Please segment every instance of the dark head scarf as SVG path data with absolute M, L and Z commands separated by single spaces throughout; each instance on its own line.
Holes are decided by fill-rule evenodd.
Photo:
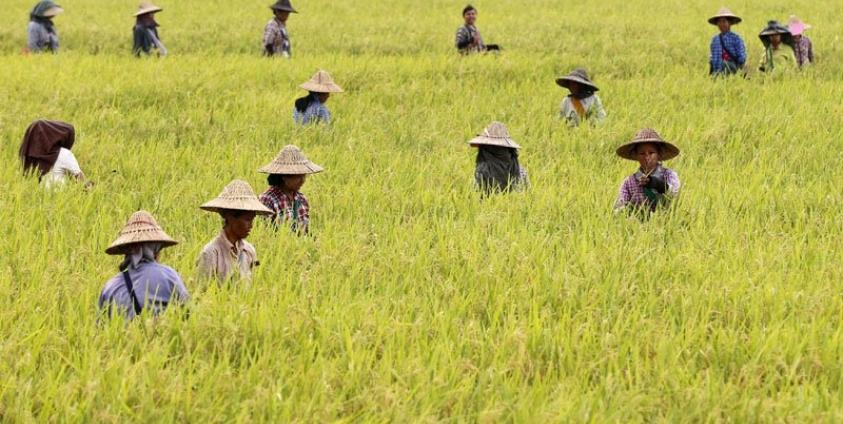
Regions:
M 37 120 L 29 126 L 25 134 L 19 153 L 24 169 L 24 174 L 37 167 L 40 173 L 39 178 L 51 170 L 57 159 L 61 148 L 71 149 L 75 140 L 75 130 L 73 126 L 67 123 L 59 121 Z
M 53 24 L 51 19 L 43 16 L 46 11 L 52 7 L 56 7 L 59 6 L 52 1 L 48 0 L 38 2 L 33 9 L 30 14 L 30 20 L 38 22 L 44 25 L 49 32 L 53 32 Z
M 318 100 L 317 94 L 313 92 L 309 92 L 309 94 L 303 97 L 296 99 L 295 103 L 295 107 L 299 113 L 304 113 L 308 106 L 314 101 Z
M 479 145 L 476 161 L 476 168 L 475 175 L 476 181 L 483 192 L 502 191 L 507 191 L 520 177 L 520 168 L 517 149 L 499 146 Z

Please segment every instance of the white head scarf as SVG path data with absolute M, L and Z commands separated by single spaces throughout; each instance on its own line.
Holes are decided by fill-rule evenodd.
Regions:
M 135 269 L 142 263 L 146 262 L 155 263 L 157 255 L 163 247 L 161 243 L 155 242 L 145 242 L 132 246 L 130 251 L 127 252 L 123 261 L 120 265 L 120 270 L 129 269 Z

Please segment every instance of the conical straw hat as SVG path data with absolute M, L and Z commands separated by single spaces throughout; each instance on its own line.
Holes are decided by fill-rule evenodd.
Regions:
M 676 146 L 666 141 L 653 129 L 646 128 L 639 130 L 631 141 L 619 147 L 616 152 L 620 157 L 631 160 L 638 160 L 636 154 L 636 149 L 638 145 L 648 143 L 660 145 L 660 160 L 669 160 L 679 155 L 680 151 Z
M 484 132 L 467 142 L 472 146 L 485 145 L 498 146 L 518 149 L 522 148 L 511 138 L 506 126 L 499 122 L 495 121 L 485 128 Z
M 319 69 L 310 80 L 300 85 L 301 88 L 312 92 L 325 93 L 338 93 L 343 92 L 343 89 L 334 82 L 328 72 Z
M 286 145 L 273 161 L 259 169 L 259 172 L 270 174 L 294 175 L 313 174 L 321 172 L 325 169 L 312 162 L 303 154 L 299 148 L 293 145 Z
M 105 251 L 107 254 L 116 255 L 124 253 L 124 247 L 137 243 L 152 242 L 160 243 L 165 247 L 171 246 L 178 243 L 162 230 L 154 218 L 149 212 L 141 210 L 133 213 L 117 237 Z
M 726 7 L 721 7 L 717 14 L 708 19 L 708 22 L 713 25 L 717 25 L 717 20 L 720 18 L 727 18 L 732 25 L 735 25 L 741 23 L 742 19 L 733 13 Z
M 142 2 L 139 6 L 138 11 L 133 16 L 138 16 L 150 13 L 155 13 L 159 12 L 163 10 L 162 8 L 151 3 L 146 2 Z
M 47 10 L 46 9 L 42 15 L 44 17 L 51 18 L 56 16 L 64 12 L 63 8 L 57 5 L 53 5 L 55 6 L 49 7 Z
M 558 78 L 556 81 L 557 84 L 565 88 L 569 88 L 570 83 L 574 82 L 590 87 L 595 91 L 598 91 L 599 89 L 589 78 L 586 70 L 582 68 L 577 68 L 570 73 L 566 76 Z
M 226 186 L 218 197 L 201 205 L 200 208 L 207 211 L 217 212 L 221 212 L 225 210 L 250 211 L 255 213 L 269 215 L 273 212 L 263 205 L 257 197 L 249 184 L 243 180 L 235 179 Z

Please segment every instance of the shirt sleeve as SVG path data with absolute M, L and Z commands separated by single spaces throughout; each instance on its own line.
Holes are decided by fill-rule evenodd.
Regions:
M 630 178 L 626 178 L 623 182 L 620 187 L 618 195 L 614 207 L 615 211 L 623 208 L 630 202 L 631 198 L 631 193 L 628 187 L 628 185 Z
M 735 58 L 738 63 L 742 65 L 742 64 L 746 63 L 747 57 L 746 49 L 743 40 L 735 33 L 734 36 L 735 54 L 739 57 Z
M 148 29 L 148 34 L 150 39 L 152 43 L 159 51 L 159 55 L 163 56 L 167 56 L 168 51 L 152 29 Z
M 463 26 L 458 29 L 456 33 L 455 45 L 458 49 L 462 49 L 468 46 L 472 41 L 468 30 Z
M 597 95 L 594 95 L 594 104 L 592 108 L 594 112 L 594 116 L 596 117 L 597 122 L 602 122 L 607 116 L 601 100 Z
M 60 148 L 59 155 L 54 166 L 59 173 L 72 177 L 76 177 L 83 173 L 74 154 L 69 150 L 64 148 Z
M 565 97 L 561 104 L 560 111 L 560 116 L 568 121 L 568 124 L 573 126 L 578 123 L 578 117 L 575 110 L 569 97 Z
M 668 186 L 668 194 L 671 196 L 675 196 L 679 194 L 681 183 L 677 174 L 673 170 L 665 170 L 664 177 L 665 175 L 665 182 Z
M 712 72 L 716 72 L 721 70 L 722 66 L 722 48 L 719 41 L 719 36 L 715 36 L 712 40 L 710 46 L 710 60 L 711 68 Z
M 201 253 L 197 261 L 197 269 L 196 273 L 199 278 L 204 279 L 209 279 L 215 277 L 215 268 L 216 260 L 214 252 L 208 249 L 204 249 Z
M 28 36 L 28 42 L 27 46 L 29 50 L 34 52 L 41 51 L 48 41 L 48 35 L 46 31 L 41 26 L 34 22 L 30 22 L 27 28 Z

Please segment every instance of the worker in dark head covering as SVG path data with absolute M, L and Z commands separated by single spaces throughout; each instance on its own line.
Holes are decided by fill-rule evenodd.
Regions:
M 59 46 L 59 38 L 52 21 L 52 18 L 65 11 L 52 1 L 47 0 L 38 2 L 30 14 L 30 21 L 28 25 L 28 51 L 36 53 L 46 51 L 57 53 Z
M 75 141 L 75 130 L 72 125 L 60 121 L 36 120 L 27 128 L 19 153 L 25 173 L 38 172 L 39 178 L 47 187 L 56 184 L 63 184 L 69 177 L 85 183 L 86 188 L 90 188 L 94 184 L 86 179 L 71 149 Z
M 286 27 L 286 23 L 290 13 L 298 13 L 291 4 L 289 0 L 279 0 L 270 7 L 274 14 L 274 18 L 268 22 L 265 28 L 263 38 L 264 54 L 268 56 L 276 56 L 288 58 L 291 57 L 291 42 L 289 34 Z
M 490 194 L 494 192 L 521 191 L 528 185 L 527 171 L 520 164 L 518 158 L 518 151 L 521 147 L 512 139 L 505 125 L 499 122 L 492 122 L 481 134 L 469 141 L 470 146 L 478 148 L 476 160 L 475 179 L 477 185 L 484 194 Z
M 167 55 L 168 51 L 161 41 L 157 29 L 159 25 L 155 20 L 154 15 L 164 9 L 151 3 L 141 3 L 138 10 L 135 14 L 136 20 L 136 24 L 133 30 L 133 51 L 134 55 L 139 57 L 142 53 L 148 55 L 156 53 L 158 57 Z

